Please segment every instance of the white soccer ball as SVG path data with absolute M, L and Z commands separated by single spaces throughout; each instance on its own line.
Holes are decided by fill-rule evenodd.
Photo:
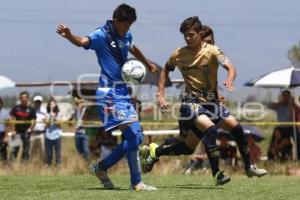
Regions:
M 122 66 L 121 75 L 124 81 L 133 84 L 140 84 L 145 79 L 146 75 L 146 69 L 144 65 L 144 64 L 139 61 L 135 60 L 129 60 Z

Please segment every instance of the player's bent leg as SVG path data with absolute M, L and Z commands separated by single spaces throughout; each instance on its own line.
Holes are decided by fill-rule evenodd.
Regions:
M 185 143 L 186 142 L 178 142 L 168 145 L 158 145 L 154 143 L 151 143 L 149 147 L 149 151 L 148 156 L 144 159 L 142 159 L 142 171 L 145 173 L 150 172 L 153 168 L 154 164 L 158 161 L 160 156 L 167 155 L 183 155 L 181 154 L 187 155 L 191 155 L 194 151 L 194 149 L 190 149 Z
M 155 151 L 159 145 L 155 143 L 152 143 L 148 146 L 144 145 L 142 148 L 141 159 L 141 163 L 142 171 L 143 173 L 147 173 L 151 171 L 153 168 L 154 164 L 158 162 L 159 161 L 159 157 L 157 157 Z
M 217 135 L 217 128 L 214 124 L 209 118 L 208 116 L 201 114 L 203 115 L 198 116 L 195 121 L 195 124 L 197 128 L 204 132 L 203 140 L 204 144 L 211 168 L 213 177 L 214 177 L 215 181 L 215 185 L 222 185 L 227 183 L 230 182 L 230 177 L 224 175 L 222 171 L 219 168 L 219 151 L 216 143 Z

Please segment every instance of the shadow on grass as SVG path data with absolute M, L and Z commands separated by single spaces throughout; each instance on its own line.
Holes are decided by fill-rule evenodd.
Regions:
M 129 191 L 129 189 L 121 188 L 118 187 L 112 190 L 101 187 L 92 187 L 88 188 L 84 188 L 84 190 L 93 190 L 97 191 L 95 190 L 104 191 L 114 191 L 112 192 L 119 191 Z
M 168 189 L 172 188 L 177 189 L 175 188 L 186 189 L 192 189 L 190 190 L 197 189 L 203 189 L 218 190 L 222 190 L 225 188 L 218 186 L 208 186 L 197 184 L 183 184 L 183 185 L 167 186 L 161 186 L 157 188 L 170 188 Z

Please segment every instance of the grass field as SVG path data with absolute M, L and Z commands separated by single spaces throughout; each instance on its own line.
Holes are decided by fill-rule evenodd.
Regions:
M 95 177 L 87 175 L 79 175 L 77 176 L 0 176 L 0 199 L 10 200 L 19 199 L 37 200 L 60 199 L 78 199 L 82 200 L 86 199 L 90 200 L 97 199 L 144 199 L 179 199 L 217 199 L 228 200 L 237 199 L 241 200 L 246 199 L 270 200 L 281 199 L 287 200 L 292 199 L 299 199 L 300 195 L 300 178 L 288 176 L 268 176 L 259 179 L 257 178 L 249 179 L 243 176 L 232 176 L 232 182 L 224 186 L 213 186 L 211 177 L 207 175 L 203 176 L 185 176 L 181 175 L 175 176 L 144 176 L 144 182 L 157 186 L 159 189 L 155 191 L 133 192 L 129 190 L 129 177 L 124 175 L 114 176 L 111 177 L 118 189 L 113 191 L 105 190 L 99 185 L 98 181 Z

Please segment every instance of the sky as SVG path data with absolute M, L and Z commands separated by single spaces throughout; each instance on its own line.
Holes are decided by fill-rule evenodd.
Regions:
M 162 65 L 166 62 L 173 50 L 184 45 L 184 40 L 179 31 L 180 24 L 186 17 L 198 15 L 203 24 L 209 25 L 214 29 L 216 43 L 230 59 L 237 69 L 238 75 L 235 83 L 238 90 L 243 90 L 243 84 L 248 80 L 273 70 L 291 66 L 290 62 L 287 57 L 288 50 L 300 41 L 300 1 L 294 0 L 259 0 L 245 1 L 235 0 L 217 1 L 191 0 L 187 1 L 177 0 L 138 0 L 134 1 L 92 0 L 81 1 L 63 0 L 53 0 L 49 1 L 31 0 L 23 1 L 12 0 L 8 1 L 0 1 L 0 21 L 1 27 L 0 38 L 0 74 L 8 77 L 16 82 L 26 82 L 64 80 L 75 80 L 82 74 L 98 73 L 99 69 L 94 52 L 73 46 L 56 33 L 56 27 L 61 23 L 69 25 L 74 34 L 83 36 L 88 34 L 111 18 L 114 8 L 121 3 L 126 3 L 136 8 L 138 19 L 131 29 L 134 42 L 144 53 L 148 58 Z M 223 81 L 226 74 L 224 69 L 220 68 L 219 81 Z M 171 78 L 181 78 L 180 72 L 171 73 Z

